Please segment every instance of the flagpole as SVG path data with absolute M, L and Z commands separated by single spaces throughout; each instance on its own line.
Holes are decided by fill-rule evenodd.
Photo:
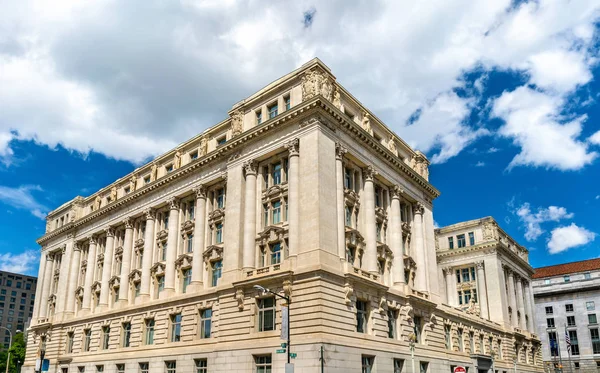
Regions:
M 560 367 L 561 367 L 560 370 L 561 373 L 563 372 L 563 369 L 562 358 L 560 346 L 560 336 L 559 338 L 560 332 L 557 332 L 557 343 L 558 355 Z
M 569 369 L 570 373 L 572 373 L 571 356 L 570 352 L 571 350 L 571 346 L 570 337 L 569 339 L 569 345 L 567 346 L 568 356 Z M 566 323 L 564 327 L 565 332 L 565 336 L 569 335 L 567 334 Z

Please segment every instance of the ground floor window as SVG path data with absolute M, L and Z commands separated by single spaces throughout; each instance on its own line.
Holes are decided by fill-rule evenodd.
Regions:
M 259 356 L 255 356 L 256 373 L 271 373 L 272 371 L 272 362 L 271 355 L 261 355 Z
M 362 368 L 361 372 L 364 373 L 371 373 L 373 369 L 374 357 L 372 356 L 365 356 L 363 355 L 361 359 L 362 364 Z

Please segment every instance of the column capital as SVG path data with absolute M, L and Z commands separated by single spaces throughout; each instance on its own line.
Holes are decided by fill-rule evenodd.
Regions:
M 347 149 L 342 145 L 338 142 L 336 142 L 335 145 L 336 159 L 340 161 L 347 152 Z
M 288 150 L 289 154 L 289 157 L 298 156 L 299 156 L 299 139 L 295 138 L 283 145 Z
M 196 199 L 206 199 L 207 195 L 207 189 L 205 185 L 201 184 L 193 189 L 193 191 L 195 194 L 196 195 Z
M 54 254 L 49 252 L 50 253 L 46 253 L 46 260 L 49 261 L 53 261 L 54 259 Z
M 257 173 L 258 164 L 257 163 L 255 160 L 250 160 L 243 163 L 243 166 L 245 173 L 246 176 L 251 175 L 256 175 Z
M 155 210 L 151 208 L 147 208 L 149 209 L 145 209 L 143 213 L 144 213 L 146 220 L 154 220 L 155 218 Z
M 130 217 L 128 217 L 123 220 L 123 224 L 124 224 L 126 229 L 133 229 L 133 219 Z
M 414 214 L 423 214 L 424 210 L 424 206 L 421 202 L 417 202 L 412 205 Z
M 478 270 L 483 270 L 484 268 L 484 262 L 482 261 L 476 261 L 475 264 Z
M 447 276 L 451 275 L 450 276 L 454 273 L 453 268 L 452 266 L 448 266 L 443 268 L 443 271 L 446 276 Z
M 82 247 L 82 244 L 83 243 L 75 241 L 77 242 L 74 242 L 73 247 L 73 251 L 81 251 Z
M 114 237 L 115 233 L 115 231 L 113 227 L 109 227 L 104 229 L 105 232 L 107 237 Z
M 405 193 L 404 189 L 402 188 L 398 185 L 394 185 L 390 190 L 392 199 L 400 199 Z
M 175 197 L 172 197 L 167 200 L 167 204 L 169 205 L 170 210 L 175 210 L 179 209 L 179 199 Z
M 95 235 L 91 235 L 88 237 L 89 243 L 90 245 L 94 244 L 94 246 L 97 242 L 97 236 Z
M 369 165 L 364 168 L 363 169 L 363 175 L 366 181 L 373 181 L 376 175 L 378 174 L 374 167 L 371 165 Z

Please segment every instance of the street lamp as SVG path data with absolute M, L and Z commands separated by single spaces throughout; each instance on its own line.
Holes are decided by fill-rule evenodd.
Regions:
M 10 360 L 10 349 L 12 345 L 12 331 L 6 327 L 0 326 L 0 328 L 4 329 L 9 332 L 9 347 L 7 356 L 6 367 L 6 373 L 8 373 Z M 16 333 L 20 333 L 21 332 L 20 330 L 16 330 Z
M 260 291 L 264 293 L 270 293 L 277 297 L 278 297 L 285 300 L 287 304 L 288 310 L 288 314 L 287 337 L 287 363 L 290 364 L 291 362 L 290 357 L 291 359 L 290 350 L 290 327 L 291 321 L 290 308 L 291 300 L 288 296 L 283 296 L 275 292 L 271 291 L 271 290 L 260 285 L 254 285 L 253 288 Z
M 416 338 L 416 335 L 413 333 L 412 332 L 409 336 L 409 346 L 411 353 L 411 359 L 412 369 L 412 373 L 415 373 L 414 354 Z

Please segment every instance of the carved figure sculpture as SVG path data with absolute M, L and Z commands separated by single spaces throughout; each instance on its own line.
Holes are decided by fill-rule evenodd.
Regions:
M 237 136 L 243 132 L 243 113 L 240 111 L 235 111 L 231 116 L 231 124 L 232 132 L 233 136 Z
M 203 156 L 207 154 L 207 144 L 208 142 L 206 138 L 207 137 L 203 137 L 200 142 L 199 151 L 200 156 Z

